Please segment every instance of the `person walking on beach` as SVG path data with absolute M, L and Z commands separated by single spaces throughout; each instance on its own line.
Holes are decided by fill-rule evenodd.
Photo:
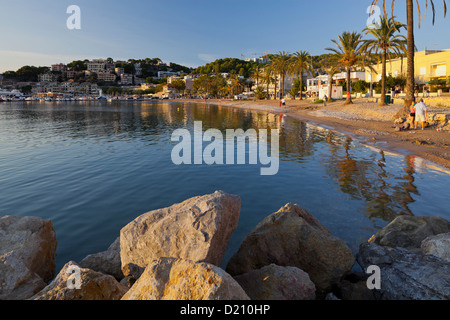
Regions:
M 324 100 L 324 106 L 326 106 L 327 105 L 327 101 L 328 99 L 327 95 L 324 95 L 323 102 Z
M 415 125 L 415 129 L 417 129 L 417 126 L 418 122 L 421 122 L 422 130 L 424 130 L 425 123 L 428 115 L 426 106 L 423 99 L 420 99 L 420 102 L 415 105 L 415 112 L 416 110 L 415 117 L 416 120 Z
M 410 124 L 410 128 L 413 128 L 413 126 L 416 130 L 415 119 L 416 115 L 416 111 L 415 106 L 417 104 L 411 103 L 410 112 L 411 121 Z

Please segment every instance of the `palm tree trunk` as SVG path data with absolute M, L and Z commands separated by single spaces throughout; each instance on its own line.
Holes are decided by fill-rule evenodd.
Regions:
M 379 103 L 380 106 L 385 106 L 386 104 L 386 66 L 387 60 L 386 62 L 387 56 L 386 49 L 383 49 L 382 58 L 382 80 L 381 95 L 381 99 Z
M 302 73 L 299 78 L 300 88 L 300 100 L 303 100 L 302 94 L 303 90 L 303 80 Z
M 303 88 L 303 67 L 301 67 L 299 71 L 300 71 L 299 77 L 300 89 L 300 100 L 303 100 L 302 94 Z
M 413 0 L 407 0 L 407 33 L 408 31 L 407 38 L 407 77 L 406 90 L 405 107 L 409 107 L 411 103 L 415 102 L 414 87 L 415 87 L 414 70 L 414 56 L 415 52 L 414 33 L 414 13 Z
M 350 90 L 351 84 L 350 86 L 351 78 L 351 72 L 350 68 L 347 68 L 347 75 L 346 80 L 347 78 L 347 98 L 344 104 L 353 104 L 351 97 L 351 88 Z
M 274 98 L 276 101 L 277 97 L 277 88 L 278 80 L 276 76 L 274 84 Z

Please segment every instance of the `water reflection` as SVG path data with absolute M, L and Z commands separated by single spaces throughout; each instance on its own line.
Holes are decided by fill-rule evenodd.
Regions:
M 251 111 L 218 106 L 203 106 L 178 103 L 144 103 L 106 104 L 72 104 L 16 105 L 9 109 L 2 108 L 0 121 L 14 121 L 14 126 L 2 125 L 1 133 L 5 142 L 8 136 L 23 136 L 25 141 L 35 143 L 36 136 L 70 139 L 91 139 L 97 142 L 125 140 L 163 143 L 170 148 L 170 135 L 176 128 L 191 128 L 194 121 L 202 121 L 204 130 L 215 128 L 225 132 L 226 129 L 280 129 L 280 157 L 282 162 L 301 164 L 305 175 L 312 175 L 324 171 L 327 178 L 315 177 L 318 184 L 323 183 L 324 195 L 334 193 L 333 188 L 338 187 L 340 193 L 364 204 L 364 215 L 377 227 L 377 220 L 390 221 L 398 215 L 413 215 L 412 205 L 420 195 L 416 181 L 415 157 L 407 154 L 400 163 L 387 163 L 398 158 L 388 158 L 382 150 L 369 150 L 355 143 L 351 138 L 328 129 L 313 126 L 307 123 L 288 119 L 282 115 Z M 330 179 L 334 182 L 334 186 L 327 183 Z

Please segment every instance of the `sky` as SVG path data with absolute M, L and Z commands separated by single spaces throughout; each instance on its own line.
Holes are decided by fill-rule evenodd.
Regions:
M 363 31 L 369 17 L 367 10 L 372 0 L 280 0 L 276 1 L 258 0 L 121 0 L 0 0 L 0 72 L 17 69 L 24 65 L 47 66 L 57 63 L 68 63 L 74 60 L 79 60 L 110 57 L 116 60 L 140 59 L 157 57 L 167 63 L 172 62 L 191 67 L 200 66 L 219 58 L 248 58 L 281 51 L 293 52 L 305 50 L 316 56 L 328 52 L 324 49 L 333 45 L 331 41 L 345 31 Z M 450 15 L 444 20 L 442 1 L 435 1 L 437 12 L 436 21 L 433 27 L 430 11 L 419 30 L 417 15 L 415 29 L 416 45 L 419 51 L 427 49 L 450 49 Z M 81 11 L 81 29 L 69 30 L 66 23 L 71 15 L 66 9 L 71 5 L 77 5 Z M 406 23 L 406 8 L 403 0 L 397 0 L 394 14 L 402 22 Z

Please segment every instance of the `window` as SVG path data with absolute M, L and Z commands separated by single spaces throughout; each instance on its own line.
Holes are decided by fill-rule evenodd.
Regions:
M 431 65 L 431 76 L 434 77 L 445 77 L 447 73 L 447 71 L 446 64 L 442 63 L 438 64 Z

